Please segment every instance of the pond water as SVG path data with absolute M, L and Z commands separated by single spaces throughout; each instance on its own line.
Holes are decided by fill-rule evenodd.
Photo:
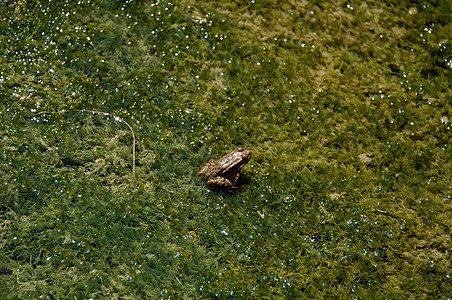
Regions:
M 19 0 L 0 3 L 0 217 L 1 230 L 0 267 L 12 270 L 12 274 L 0 274 L 0 295 L 7 298 L 95 299 L 292 298 L 382 298 L 451 298 L 451 160 L 450 139 L 451 83 L 450 9 L 442 2 L 421 4 L 365 2 L 215 1 L 103 1 L 99 0 L 33 1 Z M 253 158 L 241 171 L 240 188 L 231 192 L 210 190 L 196 172 L 207 160 L 218 158 L 239 147 L 252 150 Z

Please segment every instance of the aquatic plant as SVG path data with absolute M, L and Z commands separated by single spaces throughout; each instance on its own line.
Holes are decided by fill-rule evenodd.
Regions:
M 451 92 L 450 7 L 443 1 L 424 2 L 230 1 L 135 1 L 71 0 L 51 2 L 32 0 L 0 3 L 0 268 L 12 269 L 12 274 L 0 274 L 0 298 L 189 298 L 447 298 L 451 296 L 451 160 L 450 139 Z M 202 164 L 240 146 L 253 150 L 253 158 L 242 171 L 240 190 L 230 193 L 210 191 L 196 174 Z

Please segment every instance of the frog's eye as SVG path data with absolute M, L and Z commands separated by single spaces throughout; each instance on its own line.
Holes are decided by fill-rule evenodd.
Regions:
M 244 149 L 241 147 L 240 146 L 237 150 L 237 151 L 242 152 Z

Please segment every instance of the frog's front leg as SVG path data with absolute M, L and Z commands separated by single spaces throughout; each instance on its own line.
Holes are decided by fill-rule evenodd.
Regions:
M 238 182 L 240 177 L 240 173 L 236 173 L 238 174 L 236 176 L 232 178 L 231 183 L 232 183 L 232 187 L 237 187 Z
M 229 189 L 234 188 L 233 184 L 228 179 L 221 177 L 215 177 L 211 179 L 210 178 L 207 182 L 207 184 L 210 188 L 217 189 Z

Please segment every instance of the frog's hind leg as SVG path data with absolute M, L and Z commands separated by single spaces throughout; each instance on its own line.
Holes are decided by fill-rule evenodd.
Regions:
M 198 176 L 202 176 L 202 175 L 207 173 L 210 168 L 215 164 L 215 160 L 211 159 L 212 160 L 208 160 L 210 161 L 208 162 L 201 168 L 197 174 Z
M 215 177 L 215 178 L 208 180 L 207 183 L 208 186 L 215 189 L 229 189 L 234 188 L 233 184 L 228 179 L 220 177 Z

